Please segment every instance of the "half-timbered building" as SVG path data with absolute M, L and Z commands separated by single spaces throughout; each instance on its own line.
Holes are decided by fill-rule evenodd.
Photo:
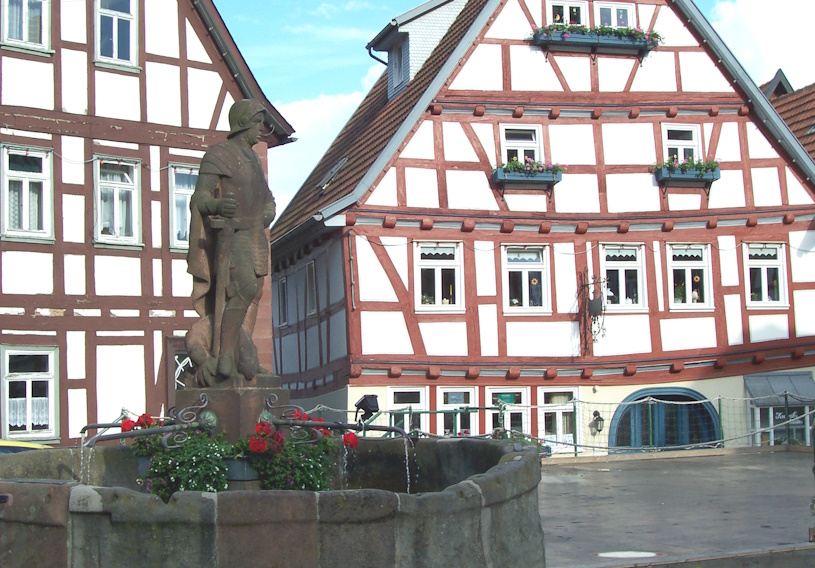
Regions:
M 187 269 L 189 199 L 196 182 L 199 160 L 210 145 L 226 140 L 229 108 L 235 100 L 256 96 L 270 112 L 270 135 L 255 148 L 265 165 L 266 148 L 290 141 L 292 129 L 265 98 L 210 0 L 3 0 L 0 16 L 0 168 L 2 216 L 0 222 L 0 433 L 2 437 L 64 444 L 77 437 L 84 424 L 114 420 L 123 409 L 157 414 L 174 401 L 175 347 L 197 316 L 189 301 L 192 281 Z M 269 309 L 256 329 L 269 342 L 271 334 Z
M 367 47 L 386 58 L 387 68 L 273 228 L 275 364 L 296 401 L 338 409 L 349 408 L 364 394 L 377 394 L 382 411 L 439 411 L 467 407 L 480 409 L 455 423 L 445 414 L 416 414 L 409 426 L 440 435 L 463 431 L 481 435 L 501 424 L 573 450 L 569 444 L 591 443 L 598 425 L 588 403 L 624 403 L 652 397 L 679 402 L 707 401 L 693 409 L 662 410 L 660 431 L 644 431 L 639 410 L 623 406 L 603 417 L 609 448 L 648 445 L 650 435 L 672 446 L 721 438 L 721 415 L 710 401 L 721 395 L 738 399 L 768 392 L 812 393 L 815 290 L 812 160 L 694 4 L 687 0 L 435 0 L 393 20 Z M 772 405 L 743 405 L 738 436 L 772 420 Z M 719 162 L 684 174 L 658 167 L 673 157 Z M 516 159 L 538 161 L 538 172 L 507 173 L 502 166 Z M 647 38 L 652 31 L 663 37 L 657 44 Z M 735 443 L 762 442 L 746 435 Z

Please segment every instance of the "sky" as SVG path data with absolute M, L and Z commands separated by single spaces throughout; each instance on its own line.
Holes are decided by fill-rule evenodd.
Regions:
M 392 19 L 421 4 L 419 0 L 213 0 L 264 94 L 294 128 L 297 142 L 269 150 L 270 185 L 281 213 L 385 67 L 370 57 L 365 47 Z M 815 0 L 693 0 L 757 84 L 767 82 L 781 67 L 795 90 L 815 82 L 815 67 L 812 63 L 811 22 L 815 21 Z M 374 53 L 385 60 L 386 54 Z

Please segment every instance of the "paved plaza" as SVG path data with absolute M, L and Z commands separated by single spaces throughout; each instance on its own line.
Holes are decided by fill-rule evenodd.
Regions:
M 809 544 L 809 530 L 815 523 L 810 511 L 810 501 L 815 493 L 812 451 L 788 451 L 778 447 L 778 451 L 760 450 L 733 452 L 720 450 L 650 454 L 637 459 L 613 457 L 582 460 L 544 459 L 539 498 L 548 568 L 626 566 L 724 556 L 753 551 L 791 549 L 815 559 L 815 547 Z M 772 566 L 800 566 L 800 559 Z M 722 559 L 709 565 L 725 565 Z M 770 566 L 767 562 L 749 566 Z

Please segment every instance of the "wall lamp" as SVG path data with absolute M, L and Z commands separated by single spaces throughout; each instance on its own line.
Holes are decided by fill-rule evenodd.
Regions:
M 604 420 L 600 414 L 596 409 L 593 413 L 593 420 L 589 423 L 590 428 L 595 432 L 602 432 L 604 425 Z
M 367 394 L 362 396 L 355 404 L 356 409 L 355 422 L 360 412 L 362 413 L 361 421 L 365 421 L 372 417 L 374 413 L 379 412 L 378 399 L 377 395 Z

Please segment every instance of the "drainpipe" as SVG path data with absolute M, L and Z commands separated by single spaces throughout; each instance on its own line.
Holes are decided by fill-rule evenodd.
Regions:
M 379 62 L 387 66 L 387 61 L 385 61 L 374 55 L 372 51 L 373 48 L 369 46 L 368 49 L 368 53 L 370 57 Z

